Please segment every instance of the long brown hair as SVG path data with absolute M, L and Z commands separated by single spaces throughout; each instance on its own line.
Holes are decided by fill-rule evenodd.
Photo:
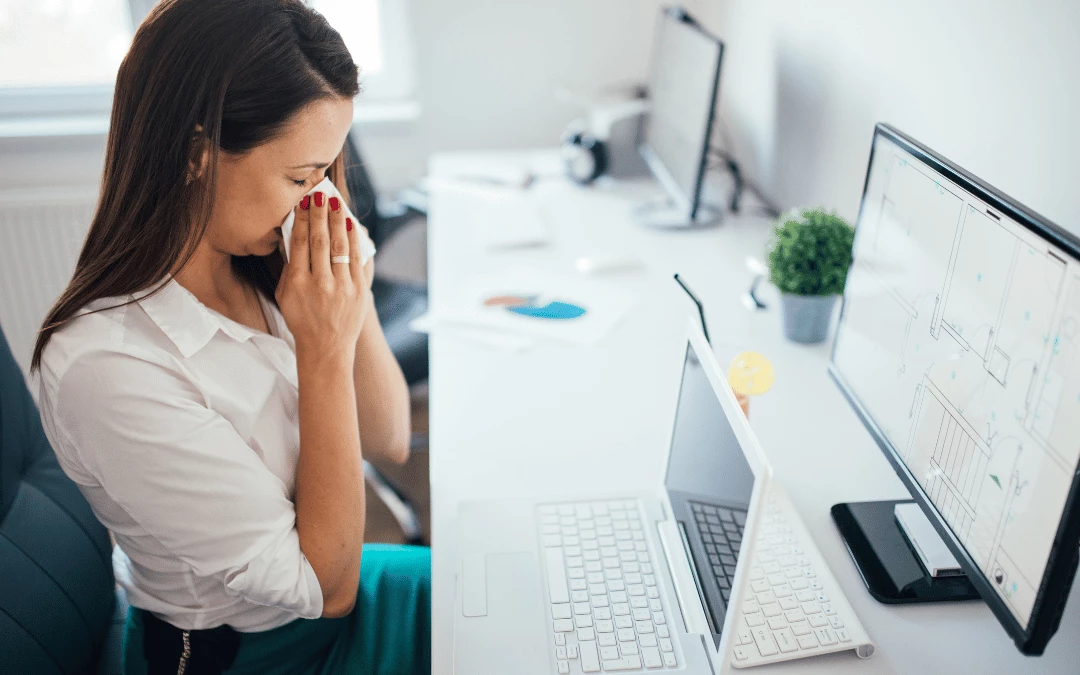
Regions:
M 275 137 L 299 109 L 313 101 L 331 96 L 352 97 L 359 93 L 358 70 L 341 37 L 322 16 L 298 0 L 164 0 L 142 23 L 117 74 L 100 198 L 71 280 L 48 314 L 37 337 L 30 369 L 36 370 L 50 336 L 92 301 L 135 293 L 151 287 L 188 262 L 205 232 L 213 206 L 219 152 L 240 154 Z M 270 256 L 233 258 L 234 268 L 272 300 L 280 268 Z M 341 154 L 327 172 L 338 187 L 345 188 Z M 207 150 L 209 157 L 202 175 L 192 181 L 191 168 Z

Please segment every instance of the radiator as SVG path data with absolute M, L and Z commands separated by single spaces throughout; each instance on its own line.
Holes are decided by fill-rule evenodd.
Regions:
M 24 374 L 28 374 L 34 340 L 48 310 L 70 280 L 76 260 L 92 218 L 98 195 L 97 187 L 81 188 L 58 188 L 0 191 L 0 325 Z M 30 389 L 36 400 L 37 383 L 31 383 Z

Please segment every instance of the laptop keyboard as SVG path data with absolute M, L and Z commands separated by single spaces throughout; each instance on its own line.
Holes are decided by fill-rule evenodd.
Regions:
M 636 499 L 541 505 L 538 510 L 552 624 L 552 640 L 559 674 L 649 670 L 678 667 L 679 663 L 668 623 L 668 617 L 653 565 L 656 561 Z
M 732 509 L 699 502 L 689 501 L 699 533 L 704 543 L 712 574 L 718 585 L 725 604 L 729 602 L 732 591 L 732 582 L 735 576 L 737 559 L 742 543 L 743 532 L 746 520 L 746 511 L 737 509 Z

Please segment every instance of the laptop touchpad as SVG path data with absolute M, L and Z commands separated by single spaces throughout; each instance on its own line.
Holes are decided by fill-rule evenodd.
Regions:
M 551 667 L 548 643 L 550 628 L 547 624 L 540 583 L 542 578 L 535 552 L 489 553 L 484 556 L 464 559 L 461 580 L 462 612 L 455 617 L 455 672 L 462 673 L 510 672 L 523 675 L 551 673 Z

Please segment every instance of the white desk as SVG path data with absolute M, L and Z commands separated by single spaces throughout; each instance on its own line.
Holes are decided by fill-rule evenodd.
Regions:
M 452 670 L 455 514 L 460 501 L 558 492 L 570 496 L 601 490 L 651 489 L 663 475 L 662 450 L 668 443 L 682 363 L 684 326 L 694 307 L 670 277 L 678 271 L 705 303 L 714 348 L 722 365 L 743 348 L 764 352 L 774 363 L 778 377 L 772 391 L 752 401 L 750 420 L 773 466 L 879 651 L 866 662 L 845 653 L 750 671 L 756 673 L 1074 673 L 1080 670 L 1080 601 L 1074 591 L 1062 626 L 1041 659 L 1023 657 L 982 602 L 887 607 L 869 597 L 831 520 L 828 509 L 837 502 L 907 497 L 906 490 L 827 374 L 828 346 L 799 346 L 782 339 L 778 307 L 752 315 L 738 301 L 751 278 L 742 261 L 747 254 L 762 255 L 770 224 L 759 217 L 730 218 L 718 228 L 689 232 L 646 231 L 630 222 L 629 209 L 651 186 L 586 189 L 559 179 L 542 179 L 532 187 L 540 197 L 554 234 L 553 244 L 540 248 L 492 253 L 476 247 L 470 234 L 470 198 L 435 187 L 430 203 L 429 232 L 430 301 L 437 314 L 461 282 L 476 274 L 516 264 L 569 273 L 578 255 L 632 252 L 648 261 L 648 271 L 603 277 L 604 283 L 634 296 L 635 304 L 628 316 L 597 344 L 586 346 L 544 339 L 521 353 L 486 345 L 452 328 L 436 329 L 431 338 L 431 472 L 433 539 L 433 672 L 442 675 Z M 507 165 L 551 167 L 551 152 L 443 155 L 432 160 L 432 176 L 452 176 Z M 583 468 L 569 471 L 573 459 Z

